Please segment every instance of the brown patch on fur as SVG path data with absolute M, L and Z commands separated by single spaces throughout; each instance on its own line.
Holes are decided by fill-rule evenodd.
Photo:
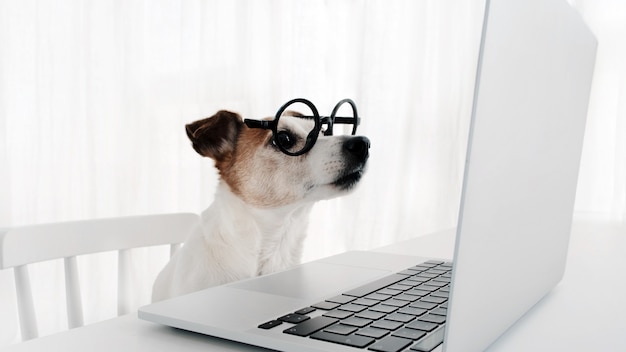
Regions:
M 228 163 L 216 164 L 222 178 L 229 186 L 234 193 L 244 198 L 243 190 L 245 187 L 244 183 L 248 177 L 251 177 L 255 170 L 251 168 L 252 162 L 256 154 L 256 150 L 266 144 L 271 133 L 269 130 L 244 128 L 240 134 L 236 144 L 234 153 Z
M 221 177 L 228 185 L 233 193 L 237 195 L 248 204 L 263 208 L 280 206 L 292 203 L 300 198 L 303 192 L 299 187 L 304 177 L 301 161 L 301 157 L 295 157 L 286 155 L 270 145 L 271 131 L 259 129 L 244 128 L 239 136 L 234 154 L 229 164 L 220 170 Z
M 189 138 L 192 142 L 193 147 L 200 155 L 212 158 L 217 162 L 222 162 L 229 158 L 235 149 L 238 136 L 243 127 L 243 122 L 241 116 L 235 113 L 229 111 L 221 110 L 211 117 L 196 121 L 190 124 L 186 125 L 186 132 Z

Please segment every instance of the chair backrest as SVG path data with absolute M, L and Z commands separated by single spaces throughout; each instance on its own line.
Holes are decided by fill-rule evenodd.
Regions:
M 83 312 L 76 256 L 118 250 L 118 315 L 129 313 L 128 297 L 131 290 L 131 280 L 129 274 L 129 251 L 134 248 L 171 244 L 170 255 L 184 242 L 190 232 L 199 222 L 199 215 L 189 213 L 181 213 L 102 219 L 28 226 L 0 230 L 0 269 L 14 268 L 18 314 L 22 339 L 27 340 L 39 336 L 28 270 L 29 264 L 56 259 L 64 259 L 66 298 L 69 329 L 83 325 Z

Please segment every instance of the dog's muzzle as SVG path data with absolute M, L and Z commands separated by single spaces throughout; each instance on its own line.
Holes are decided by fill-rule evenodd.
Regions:
M 348 191 L 353 188 L 359 181 L 364 174 L 366 162 L 369 156 L 370 142 L 368 138 L 361 136 L 356 137 L 350 137 L 345 140 L 343 146 L 343 150 L 347 158 L 348 163 L 344 174 L 339 177 L 333 184 L 340 189 Z
M 368 159 L 369 155 L 370 141 L 367 137 L 361 136 L 357 136 L 355 137 L 349 137 L 344 143 L 343 147 L 346 152 L 353 157 L 357 159 L 355 160 L 363 163 Z

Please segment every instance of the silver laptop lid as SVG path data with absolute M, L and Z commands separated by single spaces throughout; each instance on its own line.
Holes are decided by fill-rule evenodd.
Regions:
M 595 56 L 596 41 L 579 16 L 564 0 L 487 0 L 478 69 L 455 251 L 453 281 L 444 349 L 448 351 L 482 351 L 557 284 L 564 272 L 587 109 Z

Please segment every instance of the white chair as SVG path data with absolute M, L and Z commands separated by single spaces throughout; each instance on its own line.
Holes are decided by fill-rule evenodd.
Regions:
M 118 316 L 129 312 L 128 296 L 131 289 L 131 282 L 128 272 L 130 250 L 136 248 L 170 244 L 170 257 L 186 238 L 191 230 L 200 221 L 197 214 L 182 213 L 126 217 L 27 226 L 8 229 L 0 229 L 0 269 L 13 268 L 14 272 L 19 323 L 23 341 L 39 336 L 28 269 L 29 264 L 56 259 L 64 259 L 66 297 L 67 304 L 68 328 L 83 326 L 83 312 L 76 256 L 109 251 L 118 251 Z

